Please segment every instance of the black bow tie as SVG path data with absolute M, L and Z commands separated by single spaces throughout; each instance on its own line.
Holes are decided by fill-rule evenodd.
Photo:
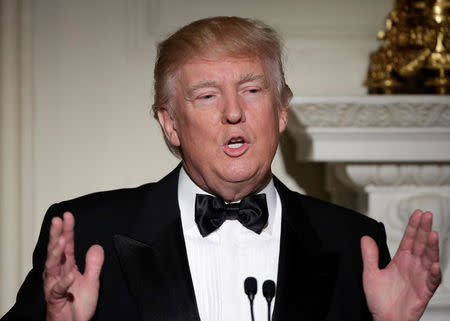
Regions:
M 195 221 L 202 236 L 205 237 L 217 229 L 223 224 L 225 220 L 238 220 L 242 225 L 256 233 L 260 234 L 262 230 L 266 225 L 268 220 L 268 212 L 266 198 L 266 194 L 259 194 L 247 196 L 239 203 L 232 203 L 226 204 L 222 199 L 208 195 L 198 194 L 196 196 Z

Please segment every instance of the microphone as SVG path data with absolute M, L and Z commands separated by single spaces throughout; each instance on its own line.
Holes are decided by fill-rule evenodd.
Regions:
M 244 282 L 244 289 L 249 299 L 250 303 L 251 320 L 254 321 L 254 317 L 253 304 L 254 298 L 257 292 L 257 280 L 253 277 L 247 277 Z
M 271 319 L 271 302 L 275 295 L 276 286 L 274 281 L 270 280 L 266 280 L 263 284 L 263 294 L 268 304 L 268 321 L 272 320 Z

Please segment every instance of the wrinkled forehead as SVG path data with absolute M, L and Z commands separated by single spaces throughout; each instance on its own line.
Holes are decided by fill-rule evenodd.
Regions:
M 196 55 L 187 59 L 177 67 L 176 78 L 177 82 L 188 83 L 201 81 L 205 82 L 213 80 L 220 80 L 221 78 L 232 77 L 235 81 L 242 82 L 259 79 L 263 82 L 265 86 L 270 87 L 275 83 L 271 66 L 269 62 L 256 55 L 219 55 L 215 52 L 203 55 Z
M 196 56 L 188 60 L 182 65 L 180 69 L 182 73 L 191 75 L 195 74 L 202 75 L 216 75 L 218 76 L 226 74 L 234 74 L 238 77 L 242 77 L 242 74 L 259 74 L 265 76 L 267 72 L 264 67 L 262 61 L 257 57 L 221 57 L 217 58 L 205 57 L 200 57 Z

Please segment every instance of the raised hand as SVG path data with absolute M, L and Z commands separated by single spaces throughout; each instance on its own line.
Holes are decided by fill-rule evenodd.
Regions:
M 439 263 L 438 234 L 431 230 L 432 222 L 432 213 L 416 210 L 411 217 L 398 249 L 390 264 L 385 269 L 379 270 L 378 265 L 378 248 L 374 240 L 365 235 L 361 240 L 361 245 L 364 265 L 363 278 L 363 284 L 368 306 L 375 321 L 413 321 L 420 319 L 428 303 L 441 281 L 441 273 Z
M 63 214 L 63 219 L 56 217 L 52 219 L 45 269 L 43 274 L 44 286 L 44 291 L 47 304 L 47 321 L 79 321 L 90 320 L 94 313 L 96 308 L 98 298 L 99 286 L 99 277 L 104 258 L 103 248 L 98 245 L 91 246 L 86 255 L 86 261 L 84 274 L 81 274 L 75 261 L 74 252 L 74 226 L 75 222 L 72 214 L 68 212 Z

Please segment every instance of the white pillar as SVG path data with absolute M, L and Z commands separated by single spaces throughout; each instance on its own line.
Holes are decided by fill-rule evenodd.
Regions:
M 21 117 L 20 98 L 20 59 L 21 55 L 20 40 L 20 2 L 15 0 L 4 0 L 0 2 L 1 43 L 0 63 L 0 197 L 0 315 L 3 315 L 12 304 L 20 281 L 20 252 L 21 246 L 20 223 L 21 208 L 20 200 L 21 146 L 20 142 L 21 134 L 20 121 Z

